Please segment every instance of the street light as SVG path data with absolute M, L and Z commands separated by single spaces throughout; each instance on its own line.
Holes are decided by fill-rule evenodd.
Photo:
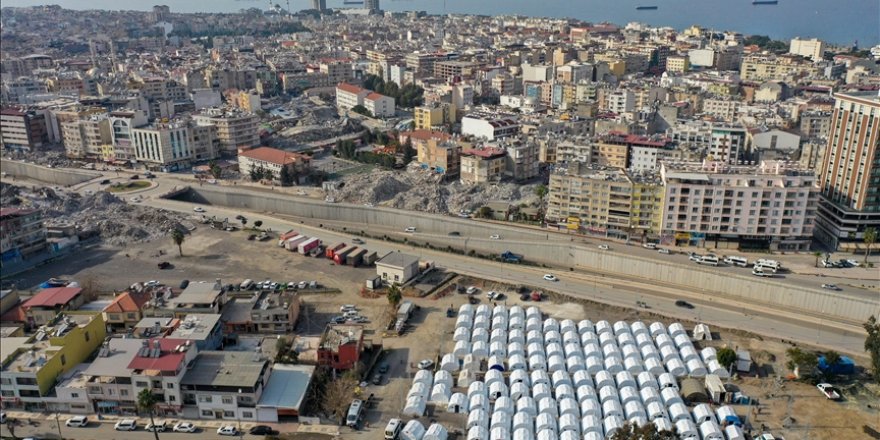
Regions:
M 241 421 L 239 405 L 238 399 L 236 402 L 236 413 L 238 424 L 238 430 L 239 438 L 242 439 L 243 437 L 243 432 L 241 428 Z M 238 395 L 239 399 L 242 393 L 242 389 L 240 387 L 238 390 Z

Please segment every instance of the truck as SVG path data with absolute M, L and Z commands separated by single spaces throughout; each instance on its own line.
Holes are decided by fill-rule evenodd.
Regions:
M 335 253 L 340 250 L 345 248 L 347 246 L 346 243 L 342 242 L 343 243 L 337 243 L 327 247 L 325 254 L 326 258 L 331 259 L 335 258 Z
M 824 394 L 827 399 L 836 401 L 841 399 L 840 393 L 830 384 L 826 383 L 820 383 L 816 385 L 822 394 Z
M 301 234 L 293 230 L 288 230 L 290 231 L 285 232 L 279 236 L 278 246 L 280 247 L 284 247 L 287 240 L 291 238 L 293 238 Z
M 303 242 L 309 239 L 309 237 L 304 235 L 300 235 L 293 238 L 287 240 L 285 244 L 285 248 L 290 251 L 295 251 L 298 249 L 298 245 Z
M 321 245 L 321 240 L 316 237 L 312 237 L 298 244 L 297 250 L 300 254 L 305 255 L 309 252 L 316 247 Z
M 351 266 L 355 267 L 361 264 L 363 259 L 363 256 L 367 253 L 367 249 L 358 248 L 347 255 L 346 263 Z
M 377 252 L 373 251 L 372 252 L 368 251 L 363 257 L 362 265 L 367 266 L 373 265 L 377 260 L 378 256 Z
M 347 255 L 358 248 L 354 245 L 350 245 L 341 250 L 336 252 L 333 258 L 334 262 L 338 265 L 344 265 L 347 260 Z
M 513 263 L 518 263 L 522 262 L 524 256 L 516 254 L 510 251 L 506 251 L 501 254 L 501 257 L 504 262 Z
M 410 301 L 404 301 L 399 307 L 397 313 L 397 320 L 405 322 L 409 319 L 414 309 L 414 304 Z

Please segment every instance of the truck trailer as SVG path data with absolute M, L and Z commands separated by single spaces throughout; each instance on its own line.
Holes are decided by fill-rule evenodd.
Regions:
M 352 245 L 346 247 L 340 251 L 336 252 L 333 259 L 336 264 L 341 265 L 345 264 L 347 260 L 347 255 L 356 249 L 358 246 Z
M 373 251 L 372 252 L 368 251 L 363 257 L 362 265 L 367 266 L 373 265 L 377 260 L 378 256 L 377 252 Z
M 361 264 L 363 259 L 363 256 L 367 253 L 366 249 L 359 248 L 355 250 L 348 254 L 346 260 L 346 264 L 355 267 Z
M 300 254 L 305 255 L 315 248 L 321 245 L 321 240 L 316 237 L 311 238 L 306 240 L 298 244 L 297 250 Z
M 298 249 L 298 245 L 303 242 L 309 239 L 309 237 L 304 235 L 300 235 L 293 238 L 288 239 L 285 244 L 285 248 L 290 251 L 295 251 Z
M 290 231 L 285 232 L 279 236 L 278 246 L 280 247 L 284 247 L 287 240 L 291 238 L 293 238 L 301 234 L 293 230 L 288 230 Z
M 343 249 L 347 246 L 346 243 L 338 243 L 327 247 L 325 255 L 328 259 L 333 259 L 335 256 L 336 252 Z

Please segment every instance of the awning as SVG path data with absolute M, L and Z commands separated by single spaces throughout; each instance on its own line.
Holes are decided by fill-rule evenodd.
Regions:
M 118 402 L 112 401 L 98 401 L 96 405 L 100 408 L 110 408 L 117 407 L 119 406 Z

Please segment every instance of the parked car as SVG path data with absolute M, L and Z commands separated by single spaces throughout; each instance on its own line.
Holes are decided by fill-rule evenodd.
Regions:
M 548 281 L 557 282 L 558 280 L 558 279 L 555 275 L 551 274 L 545 274 L 543 277 L 544 280 Z
M 83 427 L 87 426 L 89 422 L 87 416 L 75 416 L 65 421 L 65 426 L 70 427 Z
M 699 262 L 702 260 L 702 256 L 693 252 L 690 252 L 688 256 L 688 257 L 690 261 Z
M 135 174 L 130 177 L 131 180 L 137 180 L 141 177 L 139 175 Z
M 123 419 L 114 424 L 114 429 L 118 431 L 132 431 L 136 430 L 137 425 L 135 420 L 131 419 Z
M 824 289 L 837 291 L 841 290 L 841 288 L 834 284 L 823 284 L 820 286 Z
M 457 237 L 461 236 L 460 232 L 456 231 L 452 231 L 447 234 L 450 236 Z
M 7 420 L 7 416 L 5 412 L 0 412 L 0 424 L 5 424 Z
M 102 185 L 107 185 L 111 183 L 111 180 L 109 179 L 104 179 L 99 183 Z
M 389 364 L 385 363 L 381 363 L 378 368 L 377 371 L 382 374 L 384 374 L 388 372 L 390 368 Z
M 825 395 L 827 399 L 832 400 L 840 400 L 841 396 L 837 389 L 830 384 L 826 383 L 820 383 L 816 385 L 819 390 Z
M 821 264 L 823 268 L 834 268 L 839 267 L 836 263 L 826 259 L 821 261 Z
M 194 212 L 203 213 L 207 211 L 203 208 L 199 206 L 197 206 L 193 208 L 193 209 Z
M 192 423 L 186 422 L 178 422 L 173 428 L 173 432 L 189 433 L 193 433 L 196 431 L 196 427 Z
M 363 240 L 359 238 L 354 238 L 350 241 L 355 244 L 365 244 L 364 240 Z
M 158 264 L 158 268 L 161 270 L 169 269 L 172 267 L 171 263 L 167 262 L 168 261 L 164 261 L 159 263 Z
M 185 279 L 183 280 L 182 280 L 179 286 L 180 289 L 187 289 L 185 288 L 189 285 L 190 281 L 186 279 Z
M 529 301 L 530 299 L 530 294 L 528 293 L 524 293 L 520 295 L 520 300 L 523 301 Z
M 414 227 L 407 227 L 406 229 L 405 227 L 405 232 L 408 233 L 414 233 L 416 232 L 416 228 Z
M 376 374 L 372 377 L 371 382 L 372 384 L 377 386 L 382 384 L 382 375 L 380 374 Z
M 424 370 L 430 369 L 433 367 L 434 363 L 432 360 L 428 359 L 424 359 L 418 363 L 418 368 Z
M 658 248 L 657 251 L 658 253 L 663 254 L 670 254 L 670 250 L 665 248 Z
M 469 295 L 472 295 L 478 292 L 479 289 L 474 286 L 471 286 L 466 289 L 466 293 Z
M 167 422 L 165 421 L 155 421 L 155 423 L 151 423 L 146 425 L 145 430 L 151 432 L 155 431 L 156 432 L 163 432 L 166 430 L 167 426 Z
M 230 425 L 226 425 L 219 428 L 216 430 L 217 435 L 226 436 L 234 436 L 238 435 L 238 432 L 235 426 Z
M 249 430 L 249 434 L 254 435 L 278 435 L 278 431 L 275 430 L 268 426 L 264 425 L 258 425 L 253 427 Z
M 340 313 L 344 313 L 350 311 L 356 311 L 357 307 L 355 305 L 351 304 L 345 304 L 340 307 Z
M 497 292 L 493 291 L 489 291 L 486 295 L 488 300 L 494 300 L 498 294 Z
M 501 238 L 502 237 L 498 234 L 492 234 L 491 236 L 490 234 L 490 239 L 496 240 L 500 240 Z
M 693 309 L 694 307 L 693 305 L 686 301 L 682 300 L 678 300 L 674 302 L 676 306 L 689 309 Z

